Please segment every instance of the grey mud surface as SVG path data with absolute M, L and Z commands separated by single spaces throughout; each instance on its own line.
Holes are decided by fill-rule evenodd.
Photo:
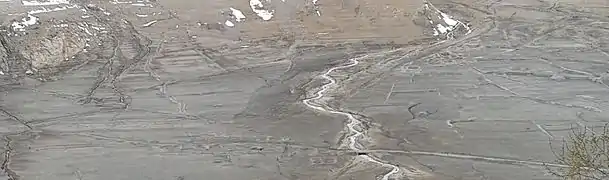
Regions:
M 327 179 L 469 179 L 556 179 L 547 172 L 545 166 L 557 167 L 548 142 L 559 142 L 573 127 L 601 125 L 609 120 L 609 19 L 606 1 L 455 0 L 451 1 L 431 1 L 436 7 L 468 22 L 473 31 L 445 41 L 424 33 L 430 29 L 411 25 L 409 17 L 395 23 L 385 19 L 396 16 L 380 13 L 385 1 L 342 1 L 342 6 L 356 10 L 335 10 L 336 14 L 323 13 L 320 20 L 313 20 L 314 7 L 327 12 L 341 5 L 341 1 L 321 0 L 319 7 L 287 1 L 294 9 L 277 12 L 275 20 L 263 21 L 248 11 L 248 21 L 231 28 L 213 23 L 225 21 L 218 11 L 233 6 L 247 12 L 247 1 L 172 1 L 156 0 L 152 9 L 98 1 L 84 2 L 98 5 L 113 15 L 105 15 L 100 11 L 90 10 L 91 16 L 109 30 L 94 48 L 75 57 L 76 64 L 43 73 L 26 73 L 23 65 L 15 64 L 1 77 L 0 132 L 2 136 L 1 179 L 22 180 L 185 180 L 220 179 L 234 180 Z M 324 84 L 331 83 L 328 78 L 335 80 L 312 105 L 350 114 L 360 122 L 354 130 L 349 129 L 347 116 L 313 108 L 302 102 L 315 97 Z M 424 3 L 413 0 L 392 5 L 412 9 L 404 14 L 413 15 Z M 77 9 L 44 16 L 76 20 L 81 15 Z M 3 12 L 18 13 L 20 7 L 17 0 L 2 3 Z M 349 148 L 350 138 L 358 132 L 363 133 L 357 139 L 357 148 Z M 378 24 L 354 31 L 360 20 Z M 159 13 L 161 17 L 137 18 L 136 13 Z M 354 57 L 359 64 L 327 72 L 334 67 L 347 66 Z M 368 161 L 364 156 L 378 160 L 381 164 Z M 387 28 L 413 26 L 396 31 Z M 8 22 L 12 17 L 6 14 L 2 18 Z M 153 20 L 158 21 L 150 26 L 142 26 Z M 392 174 L 392 166 L 400 170 Z

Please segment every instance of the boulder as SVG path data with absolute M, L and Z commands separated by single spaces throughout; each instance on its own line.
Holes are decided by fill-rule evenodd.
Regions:
M 44 27 L 39 28 L 23 36 L 19 39 L 21 46 L 16 47 L 21 56 L 31 62 L 31 68 L 40 69 L 59 66 L 63 63 L 71 59 L 75 55 L 83 50 L 87 44 L 86 40 L 85 33 L 76 28 L 70 28 L 68 24 L 67 27 L 58 26 Z M 75 26 L 77 24 L 70 24 Z

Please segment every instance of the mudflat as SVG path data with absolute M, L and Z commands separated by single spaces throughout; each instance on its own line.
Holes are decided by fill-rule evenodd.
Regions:
M 572 128 L 602 126 L 608 121 L 609 25 L 609 2 L 602 0 L 527 1 L 523 0 L 415 0 L 401 1 L 379 0 L 215 0 L 197 1 L 143 0 L 129 1 L 107 0 L 8 0 L 0 2 L 2 24 L 0 35 L 0 140 L 0 179 L 15 180 L 115 180 L 288 179 L 507 179 L 557 179 L 547 169 L 565 166 L 556 162 L 550 147 L 559 145 Z

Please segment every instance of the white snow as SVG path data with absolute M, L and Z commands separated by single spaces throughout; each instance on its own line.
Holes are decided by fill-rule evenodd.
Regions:
M 451 30 L 453 29 L 450 27 L 446 27 L 441 24 L 437 24 L 437 30 L 441 33 L 443 34 Z
M 242 20 L 246 18 L 246 16 L 242 13 L 243 12 L 239 10 L 231 7 L 230 9 L 232 12 L 232 13 L 235 17 L 237 22 L 241 22 Z
M 78 26 L 77 27 L 82 30 L 89 35 L 93 36 L 94 34 L 89 31 L 89 29 L 83 26 L 80 25 Z M 85 25 L 87 25 L 86 23 Z
M 70 0 L 50 0 L 42 2 L 34 0 L 32 1 L 22 0 L 22 4 L 25 6 L 42 6 L 53 5 L 66 4 L 70 4 L 69 1 Z
M 235 25 L 235 24 L 228 20 L 226 20 L 224 24 L 227 26 L 232 27 L 236 26 Z
M 318 0 L 313 0 L 312 2 L 315 7 L 316 5 L 316 9 L 315 10 L 317 15 L 320 16 L 321 16 L 321 14 L 317 6 L 317 4 Z
M 53 27 L 68 27 L 68 24 L 60 24 L 58 25 L 53 25 Z
M 451 17 L 446 14 L 442 12 L 441 15 L 444 17 L 442 18 L 448 25 L 453 26 L 454 26 L 458 24 L 458 21 L 456 21 L 452 19 L 451 18 Z
M 148 7 L 155 7 L 153 5 L 149 4 L 137 3 L 131 4 L 133 6 L 145 7 L 147 6 Z
M 154 21 L 151 21 L 147 23 L 142 25 L 144 27 L 148 27 L 158 22 L 157 20 L 152 20 Z
M 115 0 L 110 3 L 115 4 L 128 4 L 133 2 L 131 1 L 121 1 Z
M 112 14 L 108 12 L 104 9 L 100 7 L 98 7 L 105 15 L 109 15 Z
M 261 1 L 259 0 L 251 0 L 249 1 L 252 11 L 253 11 L 260 17 L 264 20 L 270 20 L 273 16 L 274 11 L 270 11 L 262 9 L 260 9 L 264 7 Z M 269 1 L 267 0 L 266 0 L 267 2 Z
M 29 14 L 28 13 L 28 17 L 22 19 L 22 22 L 13 22 L 11 26 L 12 26 L 13 30 L 25 31 L 25 27 L 36 24 L 38 22 L 38 18 Z
M 467 34 L 471 33 L 471 30 L 469 26 L 465 24 L 460 21 L 452 19 L 453 18 L 449 15 L 441 11 L 431 4 L 425 3 L 424 7 L 429 10 L 432 10 L 441 15 L 437 17 L 443 20 L 445 24 L 445 25 L 438 23 L 434 29 L 434 31 L 433 35 L 436 36 L 442 34 L 448 33 L 448 32 L 453 30 L 461 26 L 467 30 Z M 432 21 L 430 21 L 431 24 L 436 24 Z
M 76 8 L 77 6 L 78 5 L 73 5 L 71 6 L 61 7 L 57 7 L 52 9 L 44 7 L 42 7 L 39 9 L 33 10 L 28 12 L 28 14 L 35 14 L 51 12 L 67 10 L 67 9 Z
M 447 120 L 446 122 L 449 127 L 452 128 L 454 127 L 454 123 L 453 120 Z
M 141 18 L 145 17 L 149 17 L 148 16 L 147 14 L 136 14 L 138 13 L 134 14 L 138 17 L 143 17 Z
M 101 31 L 107 29 L 103 27 L 91 26 L 91 28 L 96 30 L 99 31 Z

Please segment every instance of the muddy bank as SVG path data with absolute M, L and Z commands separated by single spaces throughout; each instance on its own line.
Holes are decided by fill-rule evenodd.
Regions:
M 602 36 L 604 17 L 564 6 L 552 7 L 552 3 L 507 1 L 413 1 L 342 1 L 336 0 L 300 1 L 148 1 L 102 1 L 70 2 L 48 6 L 24 6 L 16 1 L 9 6 L 21 6 L 24 14 L 11 16 L 20 26 L 13 26 L 13 21 L 5 23 L 0 53 L 3 83 L 0 107 L 4 177 L 15 179 L 202 179 L 451 179 L 504 178 L 531 179 L 543 176 L 544 170 L 539 165 L 552 160 L 543 151 L 548 138 L 560 136 L 567 122 L 578 121 L 572 115 L 582 111 L 587 124 L 605 119 L 602 81 L 606 63 Z M 61 9 L 57 11 L 29 14 L 39 19 L 34 24 L 26 12 Z

